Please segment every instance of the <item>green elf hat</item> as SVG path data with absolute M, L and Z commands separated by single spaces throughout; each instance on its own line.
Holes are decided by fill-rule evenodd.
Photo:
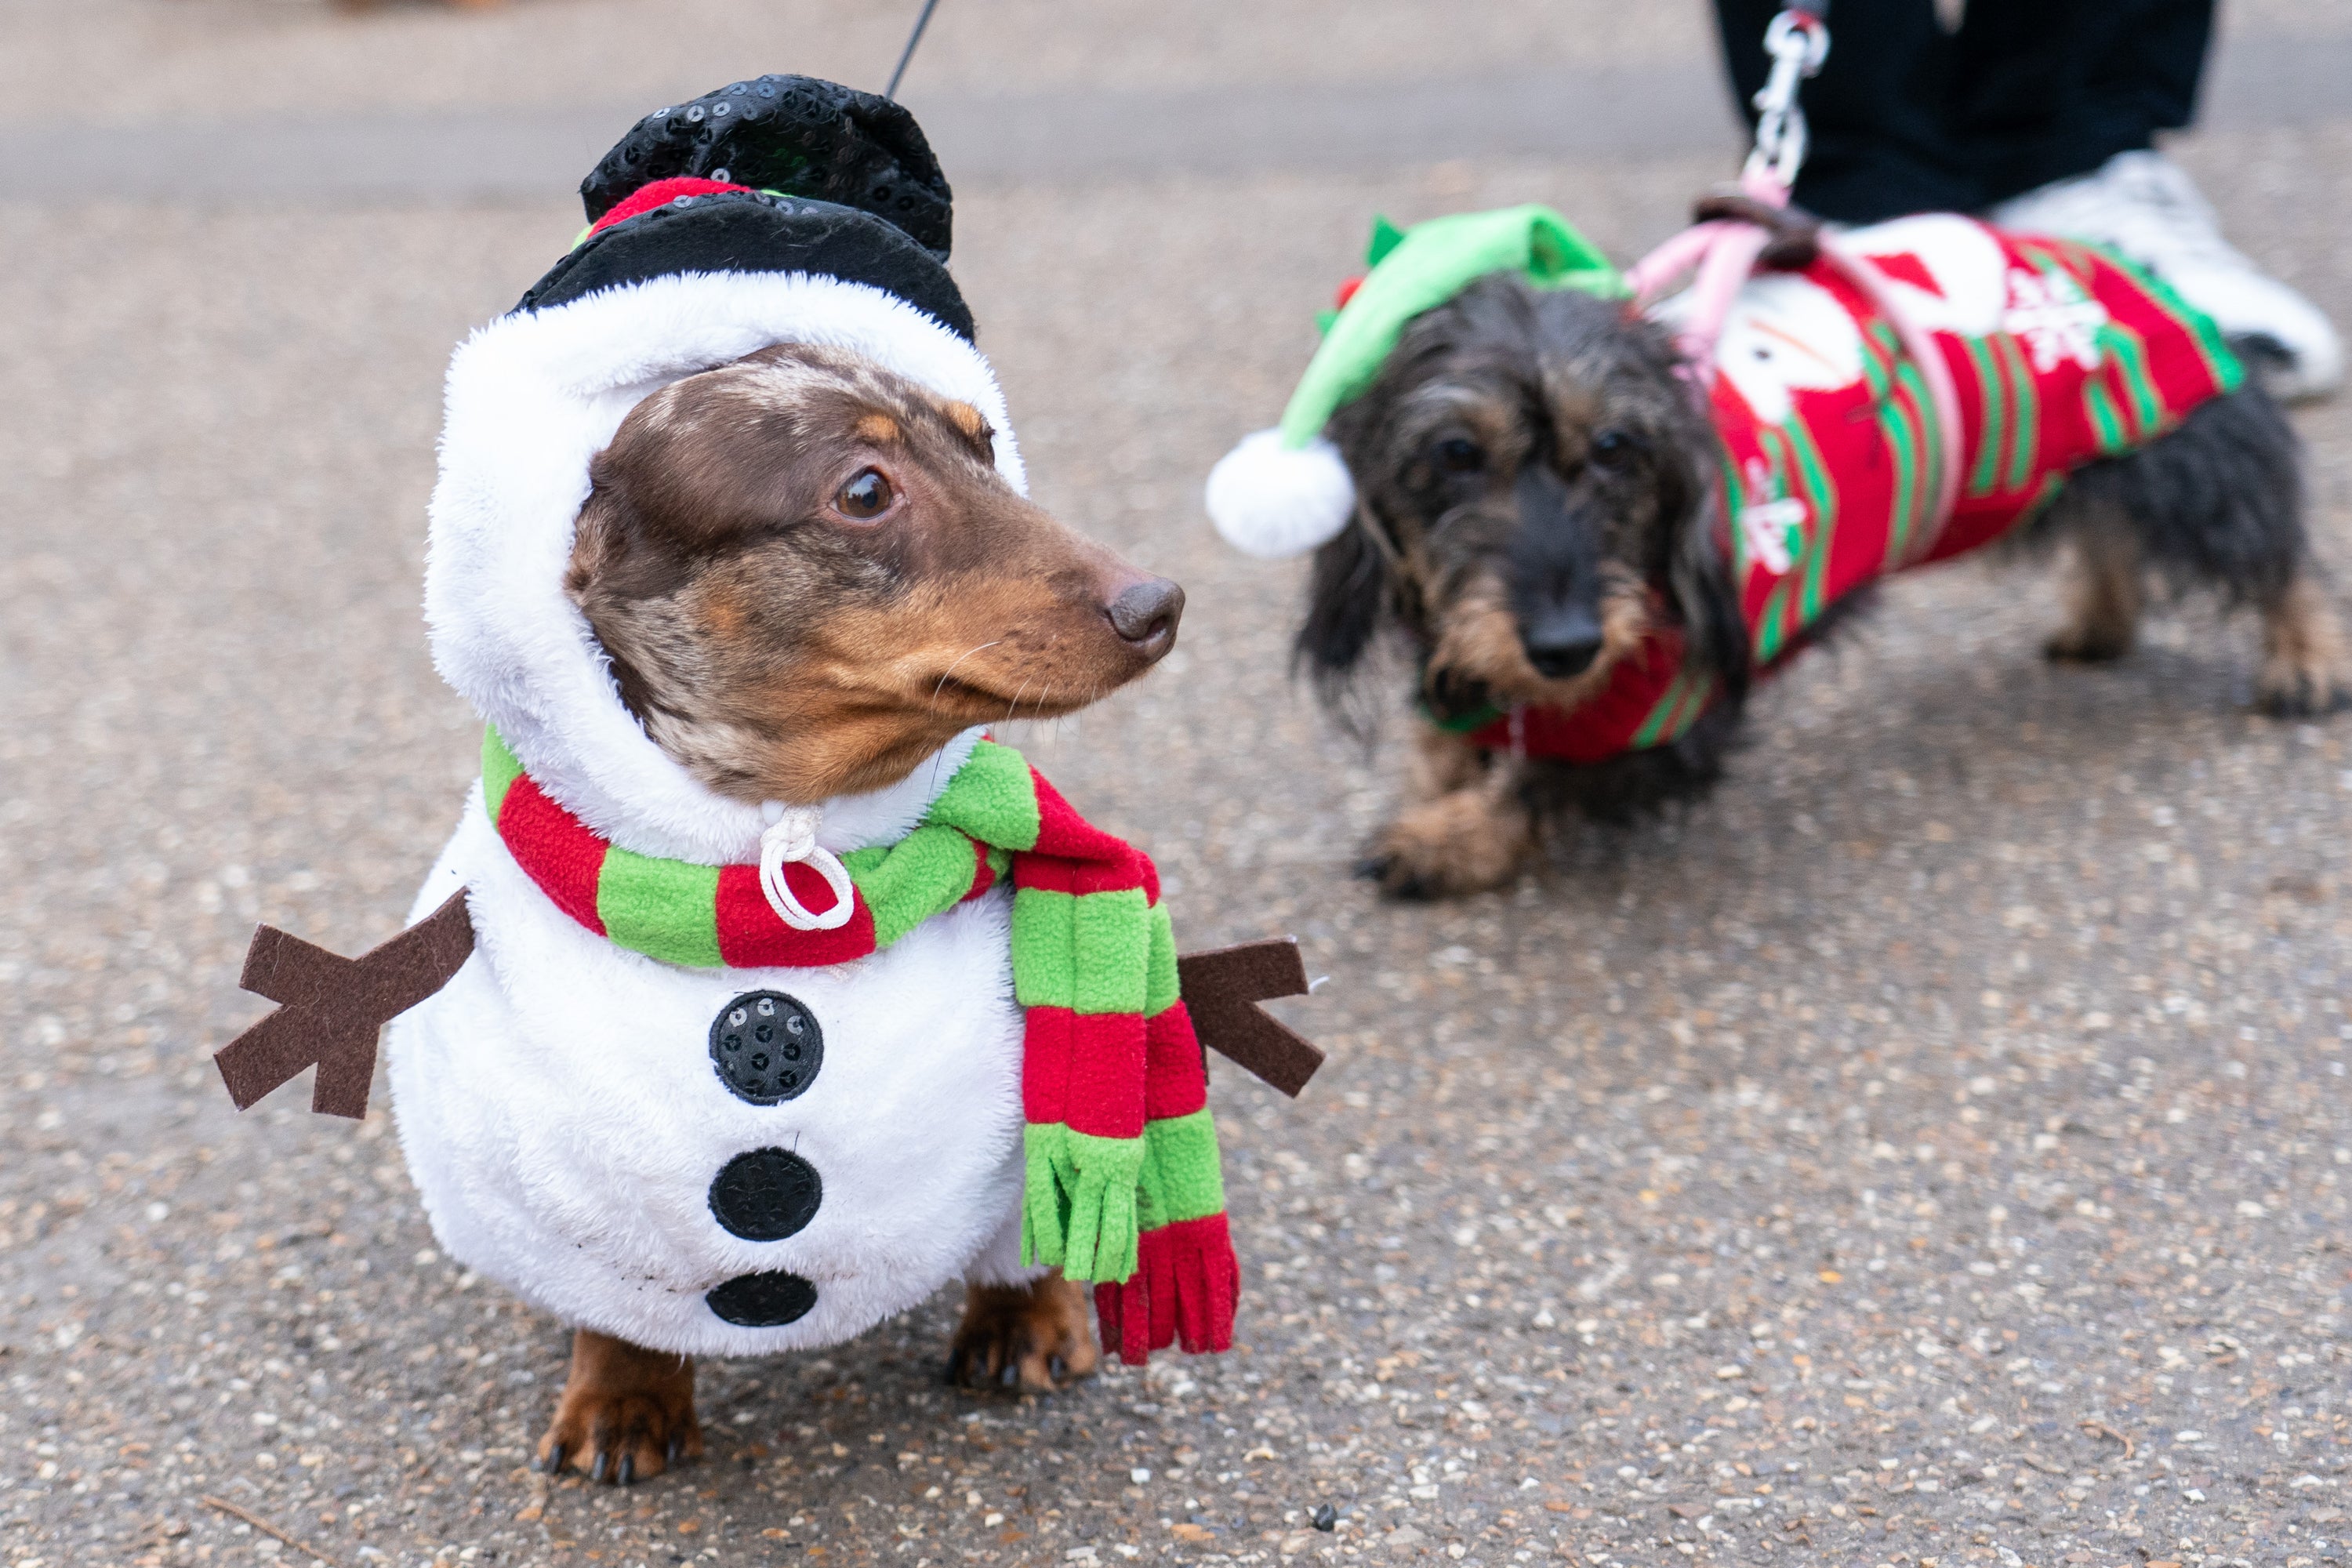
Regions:
M 1575 288 L 1606 298 L 1624 298 L 1631 290 L 1604 256 L 1550 208 L 1531 205 L 1433 219 L 1404 232 L 1378 218 L 1367 255 L 1369 272 L 1342 300 L 1276 427 L 1250 434 L 1218 463 L 1208 479 L 1205 506 L 1224 540 L 1249 554 L 1271 560 L 1319 546 L 1346 529 L 1355 507 L 1354 485 L 1337 449 L 1322 434 L 1332 414 L 1369 388 L 1412 319 L 1448 301 L 1482 276 L 1515 270 L 1538 288 Z

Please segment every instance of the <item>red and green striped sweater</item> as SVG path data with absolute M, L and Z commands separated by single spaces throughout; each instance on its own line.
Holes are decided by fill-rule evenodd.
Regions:
M 1192 1352 L 1229 1349 L 1238 1286 L 1202 1052 L 1179 989 L 1175 945 L 1154 867 L 1143 853 L 1086 823 L 1014 750 L 982 740 L 915 829 L 897 843 L 843 855 L 856 893 L 853 918 L 835 931 L 787 927 L 762 895 L 757 864 L 714 866 L 635 855 L 600 837 L 541 790 L 493 730 L 485 732 L 482 780 L 486 808 L 505 847 L 547 897 L 573 920 L 613 942 L 666 963 L 694 967 L 825 966 L 850 962 L 887 947 L 922 922 L 1011 879 L 1013 993 L 1025 1013 L 1023 1077 L 1025 1163 L 1022 1258 L 1094 1283 L 1106 1344 L 1132 1363 L 1178 1340 Z M 783 872 L 808 908 L 829 908 L 834 897 L 814 868 L 793 863 Z
M 1843 596 L 1892 573 L 1979 549 L 2032 518 L 2083 463 L 2127 452 L 2169 431 L 2197 405 L 2239 387 L 2243 371 L 2212 323 L 2149 275 L 2104 251 L 2067 241 L 2003 233 L 1967 218 L 1940 215 L 1898 220 L 1850 233 L 1844 244 L 1874 262 L 1908 313 L 1930 331 L 1957 386 L 1961 426 L 1954 450 L 1937 438 L 1927 386 L 1874 305 L 1827 266 L 1759 275 L 1743 289 L 1718 345 L 1711 411 L 1722 444 L 1727 552 L 1758 672 L 1769 674 L 1802 646 L 1803 633 Z M 1449 723 L 1484 748 L 1581 763 L 1675 741 L 1716 700 L 1714 682 L 1685 668 L 1680 634 L 1665 628 L 1616 665 L 1600 692 L 1573 709 L 1487 710 Z M 1941 465 L 1958 465 L 1958 501 L 1938 529 L 1929 516 Z

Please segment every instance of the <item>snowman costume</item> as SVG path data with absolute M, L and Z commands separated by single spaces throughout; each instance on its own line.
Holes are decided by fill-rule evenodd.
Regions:
M 1100 1258 L 1065 1232 L 1045 1179 L 1128 1135 L 1039 1141 L 1037 1024 L 1015 994 L 1013 909 L 1035 883 L 1014 843 L 971 838 L 972 889 L 877 941 L 881 894 L 859 882 L 862 954 L 743 894 L 780 811 L 717 796 L 654 744 L 619 698 L 601 647 L 562 586 L 591 463 L 636 402 L 667 384 L 779 342 L 848 349 L 987 416 L 1003 479 L 1026 491 L 1004 402 L 946 268 L 949 192 L 914 121 L 893 103 L 809 79 L 771 76 L 647 117 L 583 185 L 593 228 L 512 312 L 473 333 L 450 363 L 425 595 L 436 666 L 490 727 L 485 775 L 417 898 L 413 921 L 465 889 L 476 948 L 446 986 L 388 1025 L 389 1071 L 400 1140 L 443 1251 L 565 1322 L 678 1354 L 753 1355 L 838 1343 L 954 1281 L 1024 1282 L 1051 1263 L 1097 1283 L 1108 1340 L 1131 1352 L 1169 1341 L 1132 1289 L 1119 1334 L 1120 1281 L 1167 1265 L 1149 1189 L 1139 1225 L 1113 1182 Z M 821 911 L 834 896 L 808 868 L 908 844 L 959 776 L 1034 777 L 972 731 L 885 790 L 826 802 L 784 881 Z M 1234 1281 L 1220 1189 L 1184 1210 L 1223 1289 L 1221 1313 L 1186 1317 L 1186 1349 L 1224 1348 Z M 696 884 L 715 886 L 695 923 L 655 929 L 631 888 Z M 1181 1017 L 1171 947 L 1152 1036 L 1155 1065 Z M 1166 927 L 1147 860 L 1096 834 L 1137 864 L 1150 890 L 1118 894 Z M 1076 819 L 1036 780 L 1046 823 Z M 1144 1023 L 1131 1037 L 1139 1107 Z M 771 962 L 788 950 L 825 955 L 824 962 Z

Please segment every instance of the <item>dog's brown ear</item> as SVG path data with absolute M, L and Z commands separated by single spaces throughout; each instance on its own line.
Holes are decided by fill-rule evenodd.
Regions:
M 1669 552 L 1664 578 L 1674 614 L 1684 631 L 1687 666 L 1712 671 L 1720 682 L 1723 701 L 1735 706 L 1743 701 L 1751 678 L 1748 637 L 1728 564 L 1727 500 L 1712 477 L 1714 465 L 1700 461 L 1700 454 L 1712 451 L 1712 430 L 1706 432 L 1706 445 L 1678 447 L 1671 476 L 1661 479 L 1662 524 Z
M 1360 519 L 1319 548 L 1312 559 L 1307 595 L 1307 613 L 1294 643 L 1293 671 L 1307 674 L 1322 700 L 1335 709 L 1344 707 L 1355 669 L 1370 645 L 1392 587 L 1382 554 L 1365 535 Z

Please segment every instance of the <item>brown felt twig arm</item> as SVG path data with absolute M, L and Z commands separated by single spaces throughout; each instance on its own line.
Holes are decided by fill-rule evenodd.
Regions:
M 240 985 L 281 1005 L 216 1053 L 215 1060 L 234 1103 L 242 1111 L 315 1063 L 313 1111 L 358 1119 L 365 1116 L 382 1025 L 442 989 L 474 951 L 474 933 L 462 889 L 425 919 L 357 960 L 347 959 L 266 924 L 257 928 L 247 954 Z
M 1180 990 L 1199 1040 L 1294 1099 L 1326 1059 L 1321 1050 L 1255 1005 L 1273 997 L 1305 994 L 1309 989 L 1302 955 L 1295 938 L 1280 938 L 1185 955 L 1178 959 Z

